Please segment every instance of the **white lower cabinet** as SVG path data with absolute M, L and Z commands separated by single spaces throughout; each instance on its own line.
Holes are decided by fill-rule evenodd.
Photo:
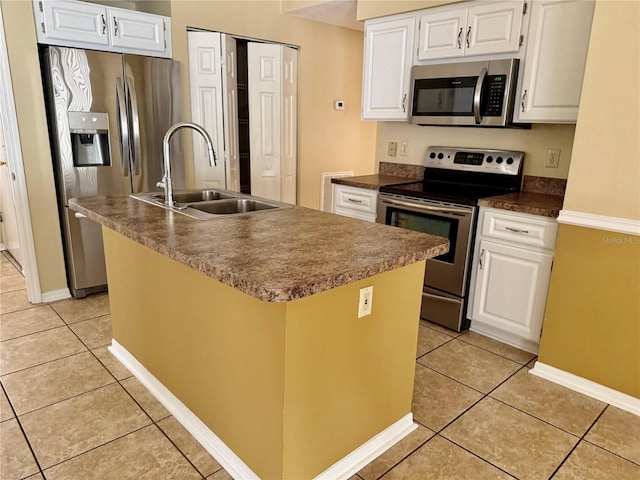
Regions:
M 467 314 L 471 321 L 471 330 L 531 352 L 537 353 L 542 326 L 557 233 L 557 222 L 550 218 L 510 212 L 481 207 L 472 272 L 472 281 L 469 306 Z
M 377 198 L 377 191 L 363 188 L 359 188 L 336 184 L 334 187 L 334 192 L 333 213 L 353 218 L 372 222 L 376 222 Z

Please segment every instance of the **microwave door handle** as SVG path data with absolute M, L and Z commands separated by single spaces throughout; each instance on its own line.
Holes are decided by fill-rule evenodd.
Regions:
M 431 206 L 399 201 L 395 200 L 385 199 L 384 198 L 383 203 L 396 206 L 401 206 L 421 210 L 432 212 L 446 213 L 461 214 L 469 214 L 470 212 L 466 210 L 446 207 L 435 207 Z
M 473 110 L 474 112 L 475 122 L 478 126 L 482 120 L 480 109 L 481 105 L 482 89 L 484 81 L 487 75 L 487 68 L 483 68 L 477 80 L 475 88 L 474 97 Z
M 116 106 L 118 123 L 117 121 L 120 138 L 120 151 L 124 177 L 129 176 L 130 162 L 129 131 L 126 104 L 125 93 L 122 79 L 118 77 L 116 80 L 116 96 L 117 102 Z

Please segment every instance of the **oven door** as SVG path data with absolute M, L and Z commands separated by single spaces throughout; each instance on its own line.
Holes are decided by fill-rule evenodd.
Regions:
M 468 274 L 468 264 L 467 260 L 471 250 L 472 227 L 475 219 L 475 207 L 411 198 L 383 193 L 379 195 L 377 222 L 447 238 L 450 242 L 449 252 L 426 261 L 425 285 L 463 298 Z

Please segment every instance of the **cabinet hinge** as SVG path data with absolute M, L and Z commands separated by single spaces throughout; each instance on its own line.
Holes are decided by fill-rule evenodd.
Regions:
M 521 47 L 523 45 L 524 39 L 524 35 L 520 35 L 519 43 L 519 47 Z
M 527 14 L 528 8 L 528 4 L 525 2 L 523 5 L 523 15 L 526 14 Z
M 43 34 L 46 34 L 46 31 L 44 22 L 41 22 L 41 30 Z
M 44 2 L 40 1 L 39 0 L 38 5 L 40 12 L 43 12 L 43 3 Z

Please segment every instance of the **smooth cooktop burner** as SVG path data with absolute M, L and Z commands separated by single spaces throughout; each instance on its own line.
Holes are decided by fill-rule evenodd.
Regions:
M 384 186 L 380 188 L 380 192 L 468 205 L 476 205 L 479 199 L 520 190 L 524 152 L 499 150 L 463 149 L 448 147 L 429 147 L 426 151 L 424 180 Z

